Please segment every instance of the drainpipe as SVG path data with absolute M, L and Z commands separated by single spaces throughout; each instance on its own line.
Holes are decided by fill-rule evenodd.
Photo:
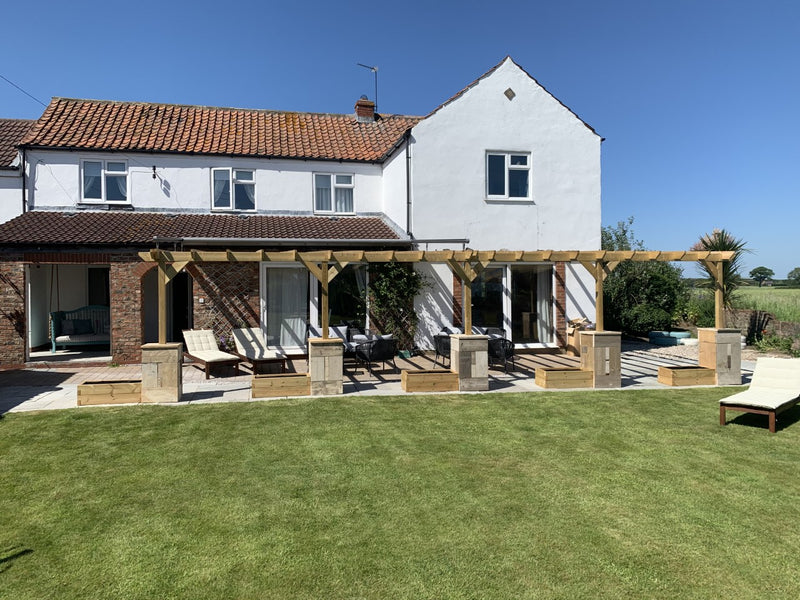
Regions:
M 412 199 L 410 186 L 411 180 L 410 170 L 411 166 L 410 143 L 411 131 L 410 129 L 405 132 L 406 175 L 406 185 L 407 207 L 407 235 L 411 240 L 414 237 L 412 231 L 411 223 L 412 215 Z
M 23 214 L 27 212 L 26 191 L 26 155 L 24 147 L 22 150 L 22 159 L 20 167 L 22 171 L 22 212 Z

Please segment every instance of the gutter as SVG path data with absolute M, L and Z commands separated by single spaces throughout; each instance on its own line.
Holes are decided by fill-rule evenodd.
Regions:
M 316 246 L 323 245 L 351 247 L 372 245 L 387 246 L 404 246 L 425 243 L 444 243 L 461 244 L 465 246 L 469 243 L 469 239 L 429 239 L 423 240 L 415 239 L 348 239 L 334 238 L 321 239 L 303 238 L 229 238 L 207 237 L 168 237 L 154 236 L 153 241 L 157 247 L 161 244 L 204 245 L 253 246 L 273 245 L 280 246 L 290 245 L 295 246 Z

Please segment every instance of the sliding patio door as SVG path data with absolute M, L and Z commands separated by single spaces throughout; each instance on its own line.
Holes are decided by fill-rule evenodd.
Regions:
M 539 344 L 552 342 L 552 270 L 551 266 L 533 265 L 512 265 L 510 269 L 511 273 L 511 310 L 512 338 L 516 344 Z
M 304 351 L 309 313 L 309 273 L 305 267 L 264 265 L 262 273 L 262 322 L 268 346 L 290 351 Z

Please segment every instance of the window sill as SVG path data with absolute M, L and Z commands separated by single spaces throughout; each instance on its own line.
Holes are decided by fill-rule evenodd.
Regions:
M 329 217 L 350 217 L 357 216 L 355 212 L 342 213 L 330 212 L 313 212 L 314 216 Z
M 529 198 L 512 198 L 490 197 L 485 197 L 484 201 L 488 203 L 502 203 L 525 204 L 535 204 L 534 200 Z

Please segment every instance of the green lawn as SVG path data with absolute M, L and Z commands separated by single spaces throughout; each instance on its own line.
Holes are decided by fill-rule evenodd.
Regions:
M 133 407 L 6 415 L 0 422 L 0 599 L 151 598 L 434 598 L 798 598 L 800 591 L 800 406 L 784 414 L 778 434 L 768 434 L 765 419 L 745 414 L 725 428 L 718 426 L 717 400 L 735 389 L 705 389 L 320 399 L 179 407 Z

